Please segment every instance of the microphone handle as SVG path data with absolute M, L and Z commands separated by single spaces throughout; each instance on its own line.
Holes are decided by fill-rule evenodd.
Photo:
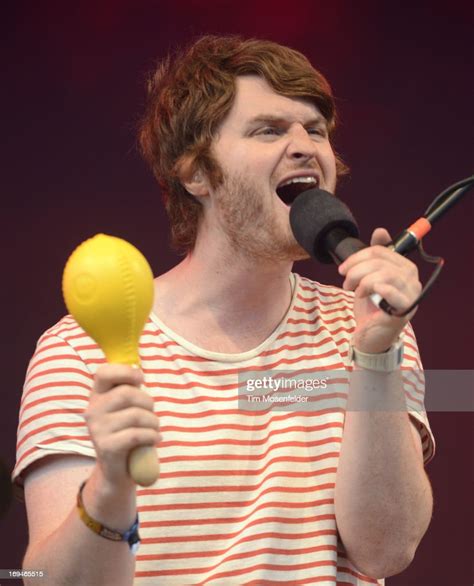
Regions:
M 355 237 L 348 237 L 348 232 L 344 229 L 335 227 L 326 234 L 324 238 L 326 249 L 336 265 L 340 264 L 351 255 L 367 247 L 368 246 Z

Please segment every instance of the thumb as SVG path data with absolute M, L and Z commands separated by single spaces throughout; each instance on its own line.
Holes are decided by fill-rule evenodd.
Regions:
M 370 244 L 371 246 L 378 245 L 384 246 L 390 243 L 392 239 L 389 233 L 386 229 L 382 228 L 376 228 L 373 233 L 371 239 Z

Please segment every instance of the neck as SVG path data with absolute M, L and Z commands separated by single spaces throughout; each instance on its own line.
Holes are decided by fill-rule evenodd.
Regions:
M 208 349 L 223 345 L 228 350 L 232 347 L 235 351 L 249 349 L 264 341 L 278 325 L 289 308 L 291 297 L 290 275 L 292 262 L 270 262 L 266 260 L 246 258 L 219 246 L 210 246 L 198 240 L 195 249 L 179 264 L 167 273 L 156 279 L 156 293 L 155 312 L 162 321 L 186 339 Z M 221 348 L 216 351 L 226 351 Z

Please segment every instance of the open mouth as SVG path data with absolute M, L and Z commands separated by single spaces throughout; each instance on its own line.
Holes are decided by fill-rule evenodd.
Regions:
M 317 177 L 298 177 L 288 180 L 277 187 L 276 192 L 277 194 L 284 203 L 290 206 L 299 194 L 309 189 L 319 186 L 319 181 Z

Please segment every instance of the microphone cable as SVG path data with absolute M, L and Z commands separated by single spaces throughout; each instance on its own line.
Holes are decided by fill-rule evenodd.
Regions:
M 422 237 L 430 230 L 432 225 L 464 196 L 474 185 L 474 175 L 473 175 L 451 185 L 440 193 L 429 206 L 421 218 L 410 227 L 399 235 L 389 246 L 396 250 L 398 243 L 405 253 L 409 252 L 416 247 L 421 257 L 425 262 L 432 263 L 437 265 L 426 284 L 417 298 L 408 308 L 402 311 L 398 311 L 382 299 L 379 305 L 380 308 L 388 314 L 398 317 L 403 317 L 412 311 L 421 301 L 427 294 L 437 279 L 445 263 L 444 258 L 427 254 L 422 245 Z M 421 226 L 421 228 L 417 233 L 417 226 Z

